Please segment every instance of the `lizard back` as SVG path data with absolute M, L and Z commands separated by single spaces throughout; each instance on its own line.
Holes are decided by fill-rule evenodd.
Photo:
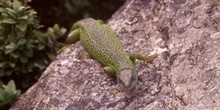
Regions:
M 127 68 L 132 68 L 133 65 L 129 58 L 129 57 L 123 48 L 122 45 L 117 37 L 115 33 L 110 27 L 105 24 L 102 24 L 95 20 L 90 18 L 86 19 L 84 19 L 80 21 L 79 21 L 74 25 L 79 28 L 80 34 L 80 40 L 83 45 L 92 57 L 96 59 L 106 66 L 110 66 L 115 68 L 118 72 L 120 69 Z

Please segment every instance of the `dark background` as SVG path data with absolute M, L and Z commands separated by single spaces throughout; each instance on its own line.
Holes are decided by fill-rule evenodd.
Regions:
M 45 25 L 44 26 L 43 30 L 47 29 L 47 27 L 50 27 L 57 23 L 58 24 L 68 29 L 73 25 L 73 23 L 80 19 L 87 17 L 91 17 L 95 19 L 101 19 L 105 21 L 106 20 L 111 17 L 114 12 L 121 6 L 122 6 L 125 1 L 126 0 L 31 0 L 33 1 L 29 3 L 30 6 L 37 11 L 38 18 L 41 24 Z

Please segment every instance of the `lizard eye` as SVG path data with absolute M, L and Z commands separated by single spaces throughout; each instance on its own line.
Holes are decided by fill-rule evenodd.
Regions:
M 133 88 L 134 84 L 135 85 L 137 81 L 137 74 L 132 72 L 132 70 L 130 69 L 124 69 L 120 71 L 117 78 L 118 78 L 118 84 L 120 88 L 129 89 Z

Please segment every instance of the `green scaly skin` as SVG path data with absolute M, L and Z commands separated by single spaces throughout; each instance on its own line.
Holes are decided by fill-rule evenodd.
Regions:
M 138 59 L 146 61 L 152 60 L 155 56 L 143 56 L 139 54 L 136 54 L 128 55 L 123 48 L 122 45 L 117 37 L 115 33 L 108 25 L 104 24 L 103 23 L 102 21 L 98 20 L 97 21 L 91 18 L 87 18 L 79 21 L 74 24 L 68 36 L 67 41 L 68 44 L 73 43 L 79 40 L 80 40 L 82 44 L 84 47 L 93 58 L 97 60 L 105 66 L 104 69 L 107 73 L 113 76 L 117 76 L 118 85 L 122 88 L 128 90 L 128 89 L 132 89 L 137 83 L 138 78 L 135 67 L 135 59 Z

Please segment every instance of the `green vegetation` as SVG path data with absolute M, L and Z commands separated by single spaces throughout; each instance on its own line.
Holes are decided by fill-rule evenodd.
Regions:
M 0 84 L 0 108 L 1 110 L 4 109 L 8 109 L 11 103 L 14 102 L 18 95 L 20 95 L 20 90 L 16 90 L 16 88 L 15 84 L 13 80 L 12 80 L 10 81 L 9 81 L 7 85 L 5 85 L 1 83 Z
M 33 72 L 35 69 L 40 71 L 44 69 L 50 60 L 54 59 L 56 51 L 64 45 L 56 41 L 59 37 L 65 33 L 65 29 L 61 28 L 56 24 L 53 28 L 49 28 L 47 32 L 43 33 L 37 30 L 42 26 L 38 22 L 36 18 L 36 12 L 28 6 L 24 6 L 20 1 L 15 0 L 11 2 L 7 0 L 1 0 L 0 3 L 1 8 L 0 11 L 1 12 L 0 19 L 3 22 L 0 22 L 0 61 L 1 59 L 0 66 L 0 76 L 5 76 L 5 75 L 9 76 L 13 74 L 19 75 L 20 74 L 24 74 L 29 72 Z M 39 57 L 37 53 L 40 53 L 44 51 L 46 52 L 43 57 Z
M 32 83 L 26 83 L 30 81 L 30 80 L 38 78 L 43 71 L 51 61 L 55 58 L 57 50 L 59 50 L 64 44 L 57 41 L 59 37 L 60 37 L 67 31 L 63 28 L 61 28 L 57 25 L 51 28 L 49 28 L 47 32 L 42 32 L 38 30 L 42 27 L 36 18 L 36 12 L 28 6 L 26 5 L 28 1 L 21 1 L 15 0 L 11 1 L 7 0 L 0 0 L 0 75 L 1 81 L 5 82 L 13 78 L 16 82 L 20 82 L 20 84 L 16 83 L 19 87 L 24 88 L 28 87 Z M 5 94 L 6 91 L 9 98 L 5 99 L 4 96 L 1 101 L 6 101 L 1 103 L 3 105 L 18 95 L 14 90 L 15 86 L 13 82 L 9 82 L 8 86 L 3 86 L 5 90 L 1 89 L 0 92 L 1 94 Z M 9 90 L 13 90 L 12 94 L 8 89 Z

